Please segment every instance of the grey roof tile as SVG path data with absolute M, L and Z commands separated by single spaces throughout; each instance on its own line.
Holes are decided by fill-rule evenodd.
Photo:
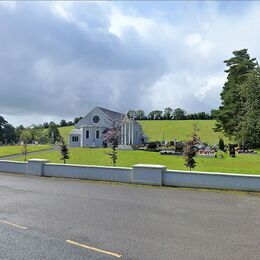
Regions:
M 107 116 L 113 120 L 123 119 L 123 118 L 125 115 L 121 113 L 110 110 L 100 107 L 98 107 L 100 110 L 104 112 Z

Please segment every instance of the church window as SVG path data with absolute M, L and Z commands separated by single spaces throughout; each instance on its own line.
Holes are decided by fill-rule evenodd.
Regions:
M 72 142 L 78 142 L 78 136 L 72 136 Z
M 99 139 L 99 130 L 96 130 L 96 139 Z
M 96 123 L 98 123 L 100 120 L 99 116 L 97 115 L 96 114 L 93 118 L 93 122 Z

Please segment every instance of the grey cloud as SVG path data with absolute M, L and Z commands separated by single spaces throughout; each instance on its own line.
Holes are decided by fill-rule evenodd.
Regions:
M 256 24 L 260 23 L 259 14 L 260 7 L 258 3 L 243 6 L 244 10 L 237 15 L 230 11 L 224 13 L 217 2 L 209 3 L 203 8 L 198 4 L 165 3 L 160 16 L 142 16 L 142 7 L 136 12 L 130 12 L 122 9 L 125 4 L 95 2 L 57 3 L 64 6 L 64 18 L 55 11 L 55 2 L 16 2 L 10 9 L 0 4 L 0 114 L 4 114 L 13 119 L 15 115 L 27 120 L 32 116 L 31 122 L 41 122 L 41 118 L 62 118 L 69 119 L 86 113 L 94 106 L 99 105 L 123 112 L 130 108 L 143 109 L 147 112 L 155 108 L 162 109 L 167 106 L 183 108 L 189 112 L 207 111 L 218 106 L 220 101 L 219 96 L 225 75 L 223 60 L 229 58 L 234 49 L 248 47 L 253 56 L 259 56 L 259 43 L 260 36 Z M 120 10 L 114 34 L 110 29 L 114 9 Z M 117 26 L 121 26 L 121 35 L 116 34 Z M 183 17 L 181 10 L 187 10 L 186 16 Z
M 141 42 L 136 41 L 134 46 L 129 43 L 125 43 L 108 31 L 109 21 L 101 7 L 84 3 L 69 9 L 84 26 L 82 28 L 79 24 L 63 19 L 51 11 L 50 4 L 26 3 L 17 3 L 15 12 L 10 12 L 0 7 L 0 32 L 2 39 L 0 47 L 0 75 L 0 88 L 1 92 L 0 99 L 0 110 L 2 114 L 19 115 L 28 115 L 33 114 L 58 116 L 67 118 L 85 113 L 96 104 L 124 111 L 131 107 L 138 107 L 138 101 L 145 93 L 145 87 L 161 76 L 166 67 L 165 61 L 158 55 L 154 56 L 154 53 Z

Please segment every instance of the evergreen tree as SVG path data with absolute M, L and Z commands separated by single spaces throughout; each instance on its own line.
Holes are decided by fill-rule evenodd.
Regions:
M 221 138 L 220 137 L 218 146 L 221 151 L 223 151 L 225 149 L 224 140 Z
M 238 133 L 236 137 L 236 141 L 243 146 L 254 148 L 260 147 L 260 69 L 258 68 L 249 74 L 248 78 L 243 87 L 244 93 L 245 101 L 243 105 L 243 117 L 241 117 L 238 126 Z
M 235 51 L 233 53 L 234 56 L 228 60 L 223 61 L 229 68 L 224 72 L 228 73 L 227 80 L 224 85 L 221 95 L 222 104 L 213 114 L 217 121 L 216 127 L 215 131 L 224 131 L 225 134 L 230 137 L 234 137 L 238 134 L 239 128 L 238 129 L 239 123 L 245 112 L 244 108 L 244 104 L 246 99 L 245 94 L 245 83 L 247 82 L 249 74 L 254 71 L 255 71 L 257 67 L 257 63 L 255 58 L 251 59 L 245 48 L 241 50 Z
M 1 115 L 0 118 L 0 142 L 4 142 L 4 129 L 3 131 L 4 126 L 8 123 L 7 122 Z
M 69 156 L 69 150 L 66 144 L 65 143 L 63 138 L 61 138 L 60 150 L 62 157 L 59 159 L 64 161 L 64 165 L 66 163 L 66 159 L 67 161 L 70 157 Z
M 7 125 L 6 123 L 3 129 L 3 134 L 4 132 L 3 137 L 5 142 L 7 142 L 7 144 L 14 143 L 16 140 L 16 133 L 15 129 L 11 124 L 7 123 Z
M 74 124 L 78 123 L 83 117 L 75 117 L 74 120 Z
M 196 152 L 197 150 L 196 145 L 200 143 L 200 139 L 198 135 L 198 133 L 199 129 L 198 129 L 196 124 L 194 124 L 194 128 L 193 133 L 191 139 L 186 142 L 184 146 L 184 158 L 185 162 L 184 165 L 190 169 L 190 170 L 195 168 L 197 163 L 196 162 L 194 158 L 196 156 Z

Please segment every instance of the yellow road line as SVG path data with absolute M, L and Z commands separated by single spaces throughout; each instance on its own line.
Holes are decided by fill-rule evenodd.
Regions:
M 80 247 L 84 248 L 98 252 L 109 255 L 119 258 L 123 256 L 122 255 L 112 252 L 104 250 L 89 246 L 85 244 L 81 244 L 71 240 L 66 240 L 66 242 L 71 244 L 76 245 Z
M 2 220 L 0 220 L 0 222 L 10 225 L 17 228 L 24 229 L 24 230 L 29 228 L 22 226 L 12 223 Z

